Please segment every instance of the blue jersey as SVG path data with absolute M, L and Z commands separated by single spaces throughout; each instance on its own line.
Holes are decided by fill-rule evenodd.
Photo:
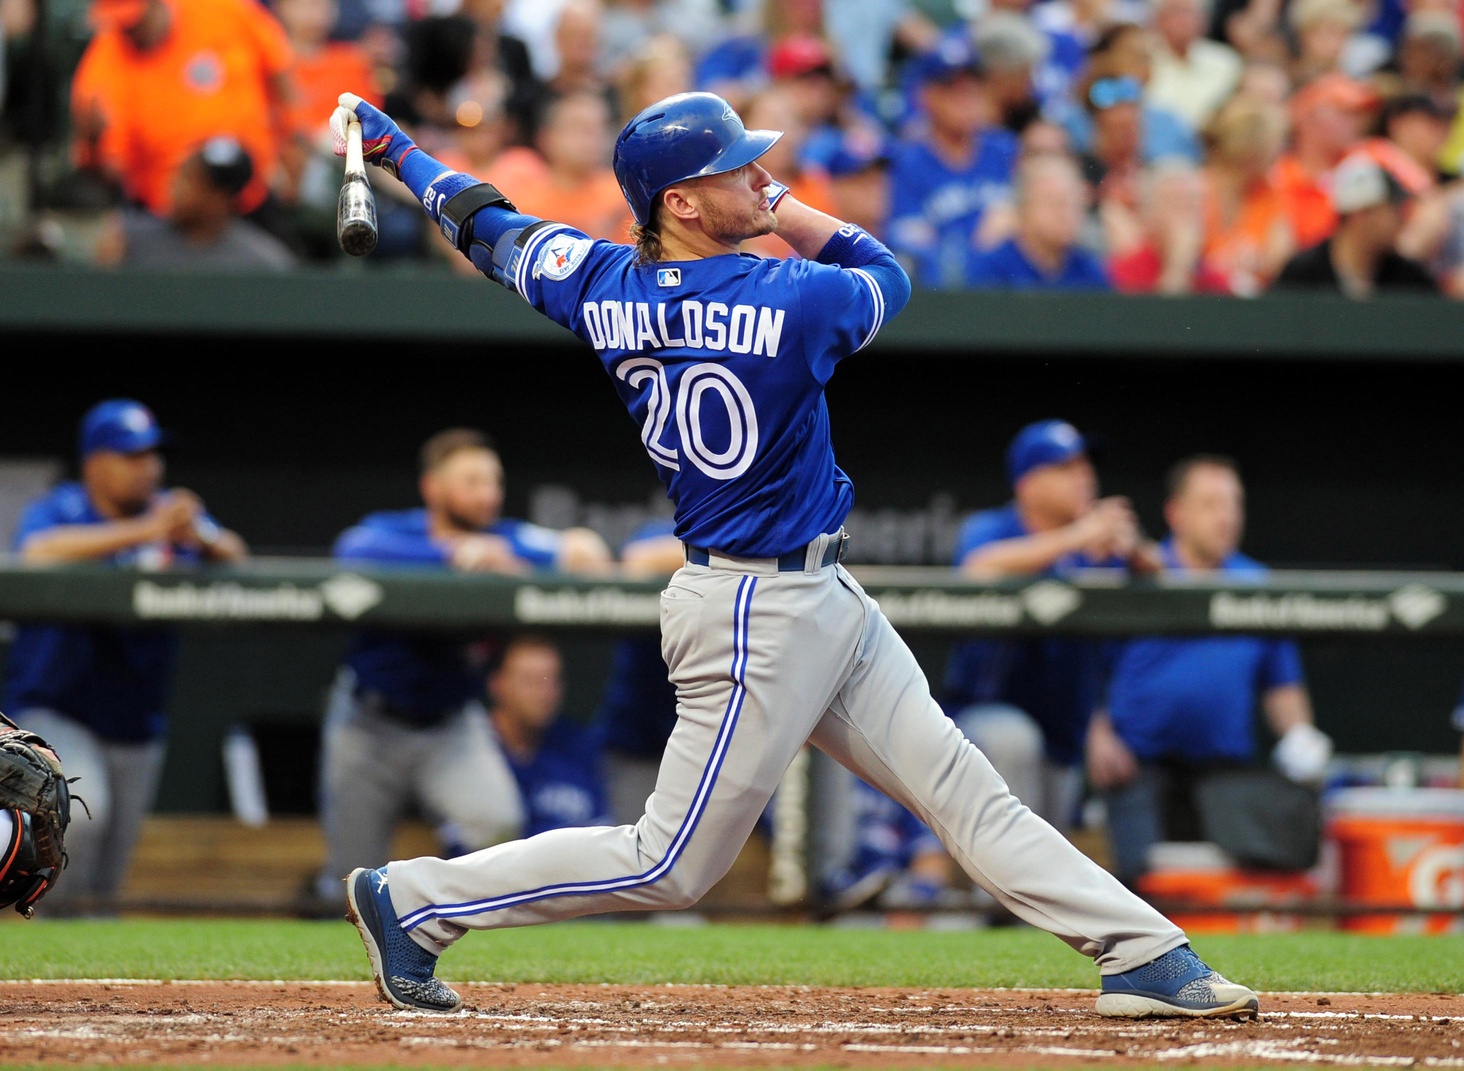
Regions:
M 1140 760 L 1173 758 L 1196 762 L 1252 760 L 1255 752 L 1254 716 L 1257 698 L 1271 688 L 1301 683 L 1304 679 L 1297 644 L 1285 639 L 1226 635 L 1191 637 L 1138 637 L 1121 645 L 1108 688 L 1107 708 L 1115 730 Z M 1221 565 L 1222 572 L 1243 577 L 1263 576 L 1265 568 L 1242 554 L 1234 553 Z M 1170 544 L 1164 546 L 1165 567 L 1172 572 L 1184 572 Z
M 357 635 L 345 660 L 355 674 L 358 688 L 375 693 L 389 706 L 392 715 L 415 724 L 429 725 L 441 721 L 481 691 L 481 682 L 469 659 L 467 644 L 460 638 L 428 633 L 370 631 Z M 336 560 L 445 569 L 449 567 L 449 550 L 430 535 L 426 509 L 372 513 L 339 537 L 333 550 Z M 538 569 L 554 565 L 562 539 L 559 533 L 518 520 L 500 519 L 482 532 L 507 539 L 515 555 Z
M 504 750 L 517 783 L 527 812 L 522 837 L 529 837 L 548 830 L 567 827 L 612 825 L 601 768 L 600 748 L 595 734 L 560 717 L 549 728 L 533 756 L 526 760 Z
M 162 737 L 166 730 L 165 710 L 176 663 L 177 636 L 169 630 L 27 624 L 19 628 L 11 648 L 0 709 L 16 714 L 31 708 L 48 708 L 82 723 L 104 740 L 126 743 L 146 742 Z M 81 483 L 66 483 L 29 505 L 21 515 L 12 546 L 18 552 L 31 537 L 60 526 L 104 524 L 108 520 L 97 512 Z M 103 560 L 106 564 L 154 569 L 174 563 L 196 563 L 201 556 L 195 549 L 158 543 L 127 548 Z
M 659 634 L 627 636 L 616 641 L 611 671 L 602 700 L 593 720 L 603 734 L 606 749 L 643 760 L 660 758 L 677 718 L 675 688 L 670 682 L 660 646 Z M 642 540 L 674 534 L 674 521 L 656 520 L 645 524 L 632 535 L 626 547 Z
M 917 282 L 931 288 L 959 288 L 964 286 L 968 258 L 977 226 L 988 206 L 1010 200 L 1012 177 L 1020 146 L 1014 136 L 1002 129 L 993 128 L 981 131 L 974 154 L 966 164 L 952 167 L 924 141 L 903 142 L 896 147 L 890 167 L 890 181 L 894 196 L 888 230 L 891 248 L 914 265 Z
M 1024 640 L 979 639 L 954 644 L 946 671 L 946 708 L 949 714 L 976 703 L 1006 703 L 1024 710 L 1042 729 L 1047 757 L 1068 766 L 1081 760 L 1088 721 L 1099 697 L 1105 647 L 1098 642 L 1060 638 Z M 958 567 L 970 552 L 989 543 L 1030 535 L 1013 504 L 972 515 L 959 532 L 954 562 Z M 1061 575 L 1078 569 L 1114 566 L 1117 562 L 1095 562 L 1082 553 L 1065 555 L 1046 570 L 1046 575 Z
M 866 345 L 882 326 L 885 294 L 869 271 L 798 258 L 782 260 L 739 254 L 638 266 L 633 248 L 590 238 L 564 225 L 553 224 L 534 231 L 514 269 L 512 285 L 530 304 L 592 346 L 634 421 L 675 506 L 675 535 L 690 544 L 744 557 L 778 557 L 840 527 L 853 502 L 853 485 L 835 463 L 824 389 L 839 360 Z M 850 232 L 855 244 L 882 249 L 863 232 Z
M 987 251 L 969 253 L 966 284 L 974 288 L 1002 288 L 1026 290 L 1107 290 L 1111 287 L 1106 272 L 1100 261 L 1088 250 L 1077 246 L 1071 247 L 1057 272 L 1049 273 L 1032 262 L 1013 237 Z
M 855 815 L 854 858 L 850 868 L 857 879 L 873 871 L 893 870 L 902 871 L 907 870 L 917 857 L 944 850 L 939 839 L 914 813 L 862 780 L 856 780 L 852 800 Z

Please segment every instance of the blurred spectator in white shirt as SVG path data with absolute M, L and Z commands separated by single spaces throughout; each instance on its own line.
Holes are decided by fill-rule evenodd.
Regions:
M 1196 130 L 1200 129 L 1231 94 L 1240 78 L 1243 63 L 1234 49 L 1203 36 L 1209 21 L 1208 0 L 1154 0 L 1154 27 L 1157 32 L 1157 45 L 1153 62 L 1153 73 L 1147 87 L 1148 99 L 1177 113 Z

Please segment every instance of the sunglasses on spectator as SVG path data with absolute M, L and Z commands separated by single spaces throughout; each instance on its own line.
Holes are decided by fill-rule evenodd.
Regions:
M 1090 88 L 1088 96 L 1093 106 L 1101 110 L 1109 108 L 1118 104 L 1136 102 L 1142 99 L 1143 89 L 1138 80 L 1131 76 L 1100 78 Z

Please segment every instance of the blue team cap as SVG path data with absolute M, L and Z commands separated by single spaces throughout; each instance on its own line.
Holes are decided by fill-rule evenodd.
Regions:
M 935 47 L 917 56 L 912 64 L 912 74 L 917 85 L 935 81 L 947 81 L 962 73 L 978 75 L 985 73 L 980 57 L 970 43 L 963 37 L 951 36 L 942 41 Z
M 1009 481 L 1014 485 L 1027 473 L 1041 466 L 1064 463 L 1087 452 L 1087 442 L 1074 426 L 1064 421 L 1054 419 L 1032 423 L 1022 428 L 1013 439 L 1007 451 L 1006 464 Z
M 859 125 L 845 130 L 828 129 L 820 131 L 807 140 L 801 157 L 805 164 L 822 170 L 832 178 L 860 173 L 871 167 L 889 162 L 891 158 L 891 145 L 888 136 L 879 131 Z
M 111 399 L 99 403 L 86 413 L 81 422 L 79 436 L 79 453 L 84 458 L 98 451 L 107 451 L 128 454 L 155 449 L 164 443 L 167 437 L 149 408 L 139 402 L 129 399 Z

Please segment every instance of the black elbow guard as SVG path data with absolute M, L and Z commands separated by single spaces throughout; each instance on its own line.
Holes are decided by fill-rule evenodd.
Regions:
M 481 183 L 463 190 L 449 198 L 443 205 L 439 213 L 439 227 L 445 238 L 460 252 L 466 254 L 472 243 L 472 218 L 481 208 L 497 206 L 516 212 L 516 208 L 503 193 L 490 183 Z

